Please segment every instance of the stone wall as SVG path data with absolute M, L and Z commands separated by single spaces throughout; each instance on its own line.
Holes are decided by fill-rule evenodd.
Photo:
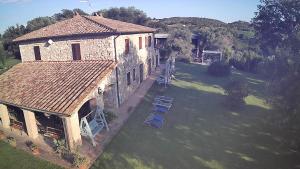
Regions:
M 47 40 L 27 43 L 21 43 L 20 46 L 22 61 L 35 61 L 33 46 L 39 46 L 40 48 L 41 57 L 42 61 L 64 61 L 73 60 L 72 55 L 72 43 L 80 43 L 81 55 L 81 60 L 115 60 L 114 42 L 114 38 L 116 38 L 116 49 L 118 64 L 117 68 L 119 76 L 119 82 L 120 103 L 122 103 L 130 97 L 140 84 L 140 72 L 139 65 L 143 63 L 143 79 L 145 80 L 148 76 L 148 60 L 151 59 L 151 70 L 155 71 L 156 62 L 153 33 L 143 33 L 139 34 L 132 34 L 116 36 L 100 36 L 73 38 L 64 38 L 56 39 L 51 45 L 47 45 Z M 113 102 L 114 104 L 108 106 L 111 107 L 116 103 L 116 97 L 112 96 L 116 94 L 116 74 L 114 71 L 104 85 L 112 87 L 107 95 L 108 98 L 104 98 L 105 103 Z M 130 49 L 128 54 L 125 54 L 125 39 L 130 39 Z M 151 47 L 145 45 L 145 37 L 149 37 L 151 35 Z M 131 78 L 131 84 L 127 86 L 127 73 L 130 72 Z M 142 49 L 139 49 L 139 37 L 142 37 Z M 133 68 L 135 71 L 135 80 L 133 80 Z M 97 94 L 96 90 L 93 94 L 94 98 Z
M 34 46 L 40 46 L 41 61 L 64 61 L 73 60 L 72 53 L 72 43 L 80 43 L 81 56 L 81 60 L 114 60 L 114 56 L 113 41 L 112 36 L 94 36 L 92 37 L 67 38 L 54 39 L 52 44 L 50 45 L 46 42 L 49 40 L 38 41 L 34 42 L 24 42 L 19 45 L 22 61 L 34 61 L 35 59 L 34 50 Z
M 147 64 L 148 59 L 151 59 L 151 63 L 155 63 L 155 55 L 154 44 L 153 33 L 144 33 L 140 34 L 122 35 L 116 38 L 116 47 L 118 62 L 119 80 L 120 102 L 122 103 L 130 97 L 140 84 L 140 74 L 139 65 L 143 63 L 144 71 L 144 81 L 148 76 L 148 62 Z M 125 54 L 125 39 L 129 39 L 130 43 L 130 49 L 128 54 Z M 145 47 L 145 37 L 149 38 L 147 37 L 151 35 L 151 47 Z M 131 85 L 127 86 L 127 73 L 130 72 L 131 78 Z M 139 37 L 142 37 L 142 49 L 139 49 Z M 133 69 L 135 69 L 136 77 L 135 81 L 133 81 Z M 152 71 L 155 70 L 155 64 L 151 64 L 152 66 Z

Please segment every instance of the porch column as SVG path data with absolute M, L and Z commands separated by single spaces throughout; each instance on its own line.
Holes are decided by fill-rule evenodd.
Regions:
M 7 106 L 3 104 L 0 104 L 0 117 L 2 122 L 2 126 L 5 128 L 9 128 L 10 124 L 9 114 Z
M 35 139 L 38 137 L 38 130 L 36 122 L 36 120 L 34 112 L 26 110 L 23 110 L 23 111 L 25 122 L 26 127 L 28 135 L 30 138 Z
M 63 123 L 65 136 L 66 141 L 70 150 L 75 149 L 77 145 L 81 145 L 82 143 L 80 132 L 79 122 L 78 113 L 79 112 L 77 112 L 72 115 L 68 117 L 64 117 L 63 119 Z

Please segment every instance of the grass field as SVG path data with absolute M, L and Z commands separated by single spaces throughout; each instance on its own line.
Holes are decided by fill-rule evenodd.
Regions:
M 253 75 L 235 71 L 230 78 L 216 78 L 209 76 L 205 73 L 205 67 L 199 65 L 178 63 L 176 77 L 177 78 L 170 87 L 165 90 L 161 87 L 154 85 L 142 102 L 137 108 L 120 132 L 107 147 L 102 155 L 93 165 L 92 169 L 292 169 L 300 168 L 300 157 L 299 152 L 289 148 L 284 143 L 285 138 L 296 137 L 295 133 L 280 130 L 268 125 L 268 118 L 271 112 L 270 108 L 264 101 L 267 96 L 264 92 L 264 81 Z M 19 169 L 54 169 L 58 167 L 47 162 L 39 159 L 23 151 L 14 149 L 5 143 L 0 141 L 0 168 Z M 246 98 L 247 104 L 238 111 L 231 111 L 224 107 L 223 104 L 225 98 L 223 88 L 232 78 L 239 79 L 243 79 L 248 82 L 251 89 L 251 95 Z M 155 95 L 164 94 L 175 98 L 175 102 L 173 107 L 169 113 L 165 115 L 166 121 L 163 129 L 155 129 L 144 126 L 143 122 L 146 117 L 151 111 L 151 103 Z
M 12 147 L 6 143 L 2 141 L 0 141 L 0 168 L 3 169 L 61 169 L 60 167 L 56 166 L 55 165 L 43 160 L 37 158 L 21 150 L 18 150 Z
M 234 71 L 230 78 L 225 78 L 216 78 L 206 75 L 204 66 L 193 64 L 188 65 L 186 64 L 178 63 L 176 77 L 177 78 L 169 88 L 164 91 L 159 87 L 154 85 L 141 104 L 140 104 L 119 133 L 108 146 L 102 156 L 93 165 L 93 169 L 176 169 L 263 169 L 285 169 L 300 168 L 300 158 L 299 153 L 288 148 L 283 142 L 284 138 L 295 137 L 294 133 L 273 128 L 266 123 L 271 112 L 269 106 L 265 104 L 265 82 L 254 75 Z M 231 78 L 240 79 L 247 81 L 251 89 L 251 95 L 246 98 L 247 104 L 238 111 L 231 111 L 223 106 L 224 96 L 223 86 L 229 82 Z M 151 103 L 155 95 L 162 94 L 176 98 L 173 107 L 169 113 L 165 115 L 166 121 L 163 129 L 154 129 L 143 125 L 143 121 L 151 111 Z

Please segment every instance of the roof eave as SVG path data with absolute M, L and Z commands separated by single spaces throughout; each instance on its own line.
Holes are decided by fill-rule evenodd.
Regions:
M 31 108 L 25 106 L 19 105 L 13 103 L 0 100 L 0 103 L 12 106 L 17 107 L 21 109 L 30 110 L 28 111 L 40 112 L 54 115 L 67 117 L 70 116 L 72 115 L 68 115 L 64 113 L 59 112 L 55 112 L 43 110 Z
M 105 35 L 114 35 L 117 33 L 115 32 L 103 32 L 99 33 L 90 33 L 76 34 L 66 35 L 52 36 L 42 37 L 36 38 L 24 39 L 18 40 L 18 38 L 14 39 L 13 42 L 18 43 L 24 42 L 35 41 L 50 39 L 67 38 L 79 37 L 84 36 L 88 36 Z

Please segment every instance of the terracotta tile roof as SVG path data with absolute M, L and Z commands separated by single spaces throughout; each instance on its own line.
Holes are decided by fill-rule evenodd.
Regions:
M 149 27 L 148 27 L 140 25 L 124 22 L 116 20 L 114 20 L 102 17 L 96 16 L 84 16 L 84 17 L 94 21 L 102 25 L 104 25 L 112 29 L 118 31 L 116 32 L 124 33 L 128 33 L 145 32 L 153 32 L 157 30 Z
M 116 65 L 115 61 L 67 61 L 65 62 L 26 62 L 18 64 L 0 76 L 0 101 L 1 103 L 14 105 L 22 108 L 59 114 L 64 115 L 71 115 L 80 102 L 89 94 L 97 88 L 97 86 L 101 80 L 112 72 Z
M 128 33 L 133 32 L 131 33 L 142 32 L 153 32 L 156 30 L 151 28 L 139 25 L 133 24 L 105 18 L 98 16 L 85 16 L 75 15 L 73 18 L 58 22 L 40 29 L 29 33 L 12 40 L 16 42 L 31 40 L 47 38 L 62 37 L 67 36 L 84 35 L 89 34 L 120 33 Z

